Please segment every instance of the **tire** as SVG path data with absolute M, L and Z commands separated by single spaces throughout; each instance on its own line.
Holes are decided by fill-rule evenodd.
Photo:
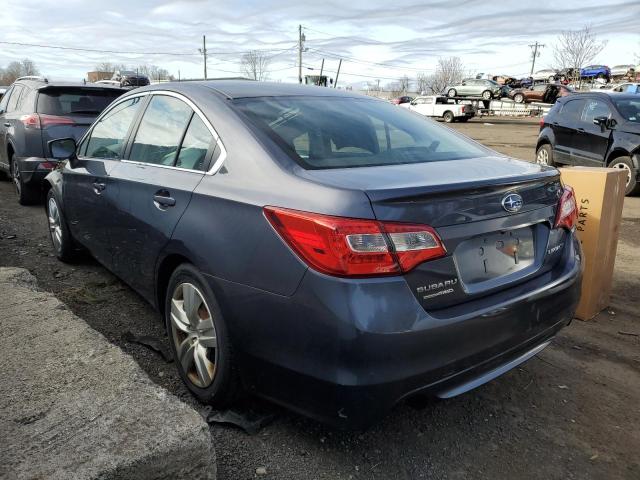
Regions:
M 25 184 L 19 170 L 18 162 L 13 157 L 10 161 L 12 166 L 11 171 L 12 177 L 18 198 L 18 202 L 22 205 L 32 205 L 38 203 L 40 200 L 40 194 L 39 190 L 30 185 Z
M 557 166 L 553 159 L 553 152 L 552 148 L 550 144 L 542 144 L 536 152 L 536 163 L 541 165 L 552 166 Z
M 493 96 L 492 92 L 488 90 L 484 90 L 486 91 L 482 92 L 482 95 L 481 95 L 484 100 L 491 100 Z
M 519 103 L 524 103 L 524 95 L 521 93 L 517 93 L 519 94 L 514 95 L 514 102 Z
M 448 97 L 453 97 L 457 96 L 457 93 L 455 89 L 454 88 L 450 88 L 447 93 Z
M 628 177 L 626 186 L 625 195 L 630 196 L 635 196 L 640 195 L 640 183 L 637 179 L 638 171 L 634 166 L 630 157 L 626 156 L 622 156 L 616 158 L 609 163 L 609 168 L 613 168 L 622 169 L 627 171 Z
M 446 123 L 452 123 L 454 120 L 454 116 L 452 112 L 451 111 L 447 111 L 443 113 L 443 118 Z
M 213 292 L 197 269 L 193 265 L 185 263 L 177 267 L 170 278 L 165 299 L 165 321 L 171 347 L 179 375 L 192 394 L 201 402 L 217 408 L 223 408 L 233 403 L 241 391 L 241 385 L 228 329 L 220 308 Z M 194 307 L 185 306 L 185 298 L 192 298 Z
M 77 259 L 78 253 L 75 242 L 68 228 L 65 217 L 59 202 L 52 189 L 49 191 L 46 197 L 46 202 L 45 206 L 49 228 L 49 235 L 56 257 L 65 263 L 69 263 Z

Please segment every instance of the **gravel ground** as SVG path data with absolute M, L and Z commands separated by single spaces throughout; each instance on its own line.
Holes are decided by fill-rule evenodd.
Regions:
M 340 433 L 267 404 L 260 406 L 277 414 L 277 420 L 252 437 L 232 427 L 211 426 L 217 452 L 219 479 L 398 479 L 516 478 L 523 479 L 640 479 L 640 317 L 640 198 L 628 198 L 625 204 L 611 307 L 589 322 L 574 321 L 544 353 L 493 382 L 457 398 L 446 401 L 419 399 L 399 405 L 379 424 L 365 432 Z M 134 292 L 90 258 L 72 266 L 59 263 L 51 253 L 42 207 L 19 207 L 9 183 L 0 181 L 0 266 L 22 266 L 34 273 L 41 287 L 51 291 L 85 321 L 133 357 L 157 384 L 180 396 L 186 402 L 202 410 L 182 386 L 173 366 L 144 346 L 124 341 L 124 332 L 166 338 L 158 315 Z M 538 121 L 501 119 L 475 119 L 466 124 L 452 124 L 455 128 L 499 151 L 532 161 Z

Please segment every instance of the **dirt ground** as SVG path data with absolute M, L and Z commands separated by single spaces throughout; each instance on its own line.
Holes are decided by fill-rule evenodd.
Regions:
M 467 479 L 471 478 L 516 479 L 640 479 L 640 198 L 627 198 L 625 203 L 611 306 L 590 322 L 574 321 L 550 347 L 529 362 L 477 390 L 447 401 L 416 401 L 400 404 L 379 424 L 365 432 L 341 433 L 270 405 L 262 406 L 278 414 L 275 421 L 252 437 L 235 428 L 215 425 L 210 428 L 217 449 L 219 480 L 256 478 L 256 468 L 265 466 L 267 473 L 259 478 L 284 479 Z M 41 287 L 53 292 L 87 323 L 132 356 L 155 382 L 202 410 L 182 386 L 173 366 L 147 347 L 123 340 L 125 332 L 154 336 L 166 341 L 159 317 L 138 295 L 91 259 L 74 265 L 61 264 L 52 255 L 42 206 L 19 207 L 9 182 L 0 181 L 0 265 L 26 267 L 36 276 Z M 475 119 L 466 124 L 456 124 L 452 127 L 504 153 L 532 161 L 538 121 L 501 119 Z

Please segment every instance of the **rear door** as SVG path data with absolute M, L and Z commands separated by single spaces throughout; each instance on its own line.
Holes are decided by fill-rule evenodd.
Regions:
M 577 136 L 583 134 L 578 130 L 582 128 L 581 117 L 585 103 L 585 99 L 574 99 L 568 101 L 563 104 L 561 110 L 551 122 L 551 127 L 554 132 L 555 142 L 553 145 L 555 162 L 565 164 L 575 164 L 575 159 L 573 152 L 578 143 Z
M 113 255 L 113 271 L 147 298 L 152 298 L 154 291 L 156 261 L 161 251 L 168 242 L 177 224 L 190 202 L 194 190 L 203 177 L 214 145 L 212 131 L 203 115 L 195 112 L 185 99 L 177 95 L 153 94 L 150 99 L 126 154 L 127 159 L 120 162 L 110 176 L 118 188 L 117 210 L 121 213 L 121 219 L 111 232 Z
M 64 209 L 70 228 L 75 238 L 88 249 L 104 266 L 111 267 L 112 257 L 108 234 L 119 223 L 120 213 L 117 209 L 116 201 L 120 196 L 118 184 L 111 181 L 109 175 L 121 158 L 129 135 L 145 97 L 134 97 L 115 104 L 100 118 L 78 148 L 78 160 L 72 165 L 67 161 L 63 170 L 64 181 L 63 186 Z

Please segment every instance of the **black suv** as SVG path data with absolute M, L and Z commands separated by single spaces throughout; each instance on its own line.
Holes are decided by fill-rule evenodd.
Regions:
M 141 74 L 131 71 L 115 71 L 112 77 L 112 80 L 120 82 L 121 87 L 126 87 L 130 88 L 150 85 L 149 78 L 145 75 Z
M 17 80 L 6 93 L 0 102 L 0 175 L 10 176 L 15 182 L 19 202 L 24 205 L 37 202 L 40 198 L 42 178 L 58 164 L 55 159 L 50 158 L 48 144 L 50 140 L 64 137 L 79 140 L 98 115 L 116 98 L 126 91 L 120 88 L 88 84 L 50 82 L 43 78 L 24 77 Z
M 575 165 L 618 168 L 623 169 L 628 173 L 626 193 L 632 195 L 640 194 L 640 94 L 590 92 L 571 95 L 560 98 L 541 123 L 536 153 L 536 163 L 547 165 Z

